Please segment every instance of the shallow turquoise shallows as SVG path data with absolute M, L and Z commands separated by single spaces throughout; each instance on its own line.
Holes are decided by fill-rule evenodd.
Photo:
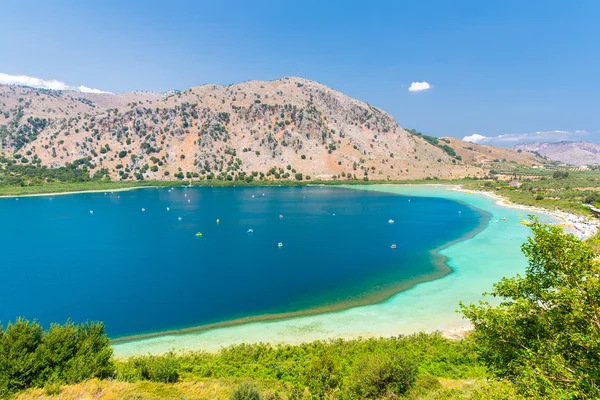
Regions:
M 5 323 L 19 316 L 39 320 L 44 326 L 52 322 L 99 320 L 104 322 L 111 338 L 180 329 L 264 315 L 286 314 L 372 302 L 380 294 L 401 290 L 402 284 L 439 277 L 449 272 L 432 250 L 473 234 L 488 224 L 490 214 L 465 203 L 436 197 L 424 197 L 338 188 L 305 187 L 301 188 L 156 188 L 131 191 L 0 199 L 1 242 L 0 320 Z

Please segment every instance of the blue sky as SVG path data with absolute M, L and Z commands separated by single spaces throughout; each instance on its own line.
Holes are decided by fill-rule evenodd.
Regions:
M 228 84 L 255 79 L 271 80 L 283 76 L 299 76 L 317 81 L 390 112 L 402 126 L 414 128 L 433 135 L 462 137 L 476 134 L 487 137 L 482 142 L 510 146 L 525 140 L 600 140 L 600 0 L 561 1 L 543 0 L 511 1 L 291 1 L 111 1 L 50 1 L 4 0 L 1 5 L 0 44 L 0 73 L 58 80 L 74 86 L 84 86 L 118 93 L 133 90 L 165 91 L 173 88 L 182 89 L 206 83 Z M 415 93 L 408 90 L 412 82 L 428 82 L 432 87 Z

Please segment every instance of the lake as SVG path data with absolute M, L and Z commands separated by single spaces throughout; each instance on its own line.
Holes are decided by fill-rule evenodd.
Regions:
M 112 338 L 181 329 L 267 315 L 285 316 L 305 312 L 331 310 L 375 301 L 414 282 L 436 278 L 450 272 L 433 250 L 472 234 L 487 224 L 489 214 L 460 202 L 441 198 L 417 197 L 330 187 L 309 187 L 183 188 L 179 187 L 113 192 L 0 199 L 2 258 L 0 262 L 0 319 L 4 324 L 20 315 L 46 325 L 53 322 L 101 320 Z

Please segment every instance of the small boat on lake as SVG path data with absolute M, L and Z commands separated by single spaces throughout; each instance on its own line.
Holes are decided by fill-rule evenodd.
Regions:
M 281 242 L 279 242 L 278 245 L 278 247 L 281 247 L 279 248 L 283 247 L 283 243 Z
M 144 212 L 145 212 L 145 208 L 142 208 L 141 211 Z
M 279 218 L 282 219 L 283 217 L 283 215 L 279 215 Z
M 389 219 L 388 222 L 389 224 L 393 224 L 394 222 L 394 220 L 393 219 Z
M 201 232 L 198 232 L 198 234 L 197 232 L 195 236 L 198 237 L 202 237 L 203 236 Z
M 178 220 L 181 221 L 182 219 L 182 217 L 178 217 Z
M 389 247 L 392 249 L 396 249 L 396 244 L 393 244 Z
M 253 229 L 248 229 L 247 233 L 253 233 Z
M 216 219 L 216 223 L 219 224 L 220 223 L 220 219 Z
M 507 218 L 506 217 L 502 217 L 502 218 L 499 219 L 503 221 L 507 220 Z

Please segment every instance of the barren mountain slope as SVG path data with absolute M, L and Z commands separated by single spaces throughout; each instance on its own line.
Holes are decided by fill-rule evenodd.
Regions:
M 523 151 L 532 152 L 536 152 L 551 159 L 565 163 L 575 165 L 600 165 L 600 144 L 588 142 L 574 142 L 564 141 L 555 143 L 543 142 L 527 143 L 516 145 L 515 148 Z
M 321 84 L 300 78 L 283 78 L 273 81 L 253 81 L 228 86 L 204 85 L 166 96 L 148 92 L 134 92 L 117 95 L 51 91 L 0 85 L 0 150 L 5 156 L 20 155 L 19 162 L 54 167 L 76 162 L 100 175 L 107 174 L 113 179 L 169 179 L 173 176 L 220 179 L 300 178 L 299 174 L 324 179 L 354 175 L 358 178 L 385 179 L 479 176 L 484 171 L 454 158 L 445 151 L 402 129 L 390 115 L 377 108 L 350 98 Z

